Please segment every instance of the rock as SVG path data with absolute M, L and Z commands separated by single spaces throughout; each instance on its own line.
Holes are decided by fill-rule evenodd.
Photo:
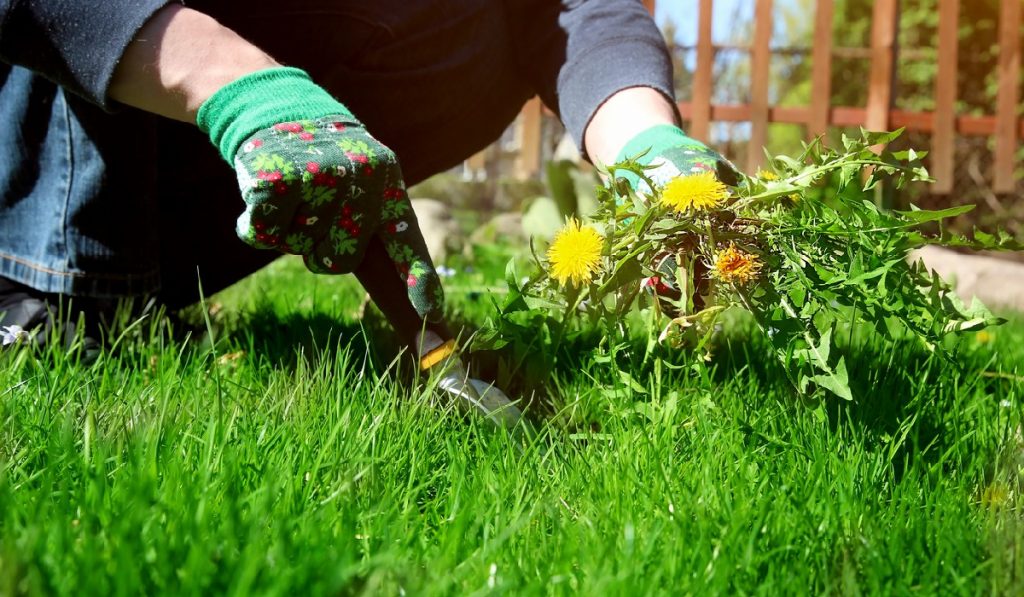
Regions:
M 954 287 L 961 299 L 968 303 L 975 295 L 993 311 L 1006 310 L 1014 310 L 1024 312 L 1024 264 L 986 256 L 964 254 L 938 247 L 926 247 L 911 252 L 911 260 L 922 259 L 927 267 L 935 271 Z
M 463 244 L 461 231 L 453 216 L 451 208 L 443 202 L 434 199 L 422 198 L 410 199 L 429 252 L 435 264 L 441 264 L 452 249 L 457 248 Z
M 498 242 L 523 242 L 527 240 L 523 229 L 522 214 L 510 212 L 508 213 L 499 213 L 472 233 L 470 237 L 470 242 L 475 245 Z

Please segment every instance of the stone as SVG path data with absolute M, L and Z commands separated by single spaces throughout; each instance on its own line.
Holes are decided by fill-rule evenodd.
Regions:
M 522 214 L 511 212 L 497 214 L 487 222 L 477 228 L 470 236 L 470 242 L 475 245 L 485 244 L 499 241 L 510 243 L 523 242 L 527 240 L 523 227 Z
M 435 265 L 443 263 L 451 250 L 458 249 L 463 244 L 461 231 L 450 207 L 446 204 L 438 200 L 426 198 L 411 199 L 412 206 L 415 213 L 428 250 Z
M 967 303 L 975 296 L 994 312 L 1010 310 L 1024 312 L 1024 264 L 988 256 L 959 253 L 945 248 L 928 246 L 911 252 L 910 258 L 915 261 L 921 259 L 929 269 L 936 271 L 940 276 L 954 287 L 958 295 Z

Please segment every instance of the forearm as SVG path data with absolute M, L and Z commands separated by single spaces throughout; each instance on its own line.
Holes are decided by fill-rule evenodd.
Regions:
M 108 93 L 111 98 L 121 103 L 176 120 L 195 123 L 195 115 L 202 103 L 223 86 L 246 74 L 278 65 L 271 57 L 210 17 L 200 12 L 172 4 L 157 12 L 138 33 L 123 55 L 115 70 Z
M 649 87 L 634 87 L 619 91 L 613 95 L 598 108 L 584 132 L 584 141 L 587 154 L 597 163 L 610 164 L 615 162 L 619 153 L 628 141 L 640 133 L 654 126 L 668 124 L 679 125 L 674 108 L 663 94 Z
M 660 95 L 662 99 L 654 99 L 660 110 L 667 106 L 672 112 L 668 118 L 674 118 L 672 64 L 663 36 L 642 3 L 632 0 L 525 0 L 514 3 L 513 35 L 519 67 L 525 77 L 549 106 L 555 108 L 573 139 L 589 159 L 606 162 L 614 159 L 614 149 L 599 156 L 592 153 L 603 148 L 602 140 L 586 139 L 586 130 L 607 132 L 607 122 L 590 126 L 599 109 L 610 114 L 620 101 L 634 93 L 628 90 L 641 88 Z M 638 115 L 637 111 L 621 110 L 618 116 L 603 119 L 624 124 Z M 613 146 L 617 139 L 607 139 Z

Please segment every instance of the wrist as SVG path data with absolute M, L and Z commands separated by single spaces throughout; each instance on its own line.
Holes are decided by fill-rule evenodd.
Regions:
M 308 74 L 301 70 L 287 67 L 277 67 L 247 74 L 220 88 L 205 101 L 198 110 L 196 121 L 200 129 L 208 133 L 224 159 L 230 163 L 238 149 L 246 139 L 258 131 L 283 122 L 314 119 L 332 115 L 339 115 L 355 121 L 354 117 L 348 109 L 311 80 Z
M 595 112 L 584 133 L 584 141 L 587 154 L 598 163 L 609 164 L 615 162 L 623 147 L 638 134 L 652 127 L 660 125 L 677 125 L 676 112 L 671 102 L 657 90 L 647 87 L 633 87 L 618 91 L 606 100 Z

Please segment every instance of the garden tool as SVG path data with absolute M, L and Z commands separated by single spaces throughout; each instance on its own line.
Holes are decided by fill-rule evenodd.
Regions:
M 486 382 L 470 378 L 464 364 L 458 355 L 455 340 L 450 340 L 426 352 L 420 360 L 421 372 L 437 376 L 437 386 L 456 406 L 463 413 L 481 415 L 496 426 L 511 430 L 518 426 L 522 418 L 522 412 L 501 390 Z

